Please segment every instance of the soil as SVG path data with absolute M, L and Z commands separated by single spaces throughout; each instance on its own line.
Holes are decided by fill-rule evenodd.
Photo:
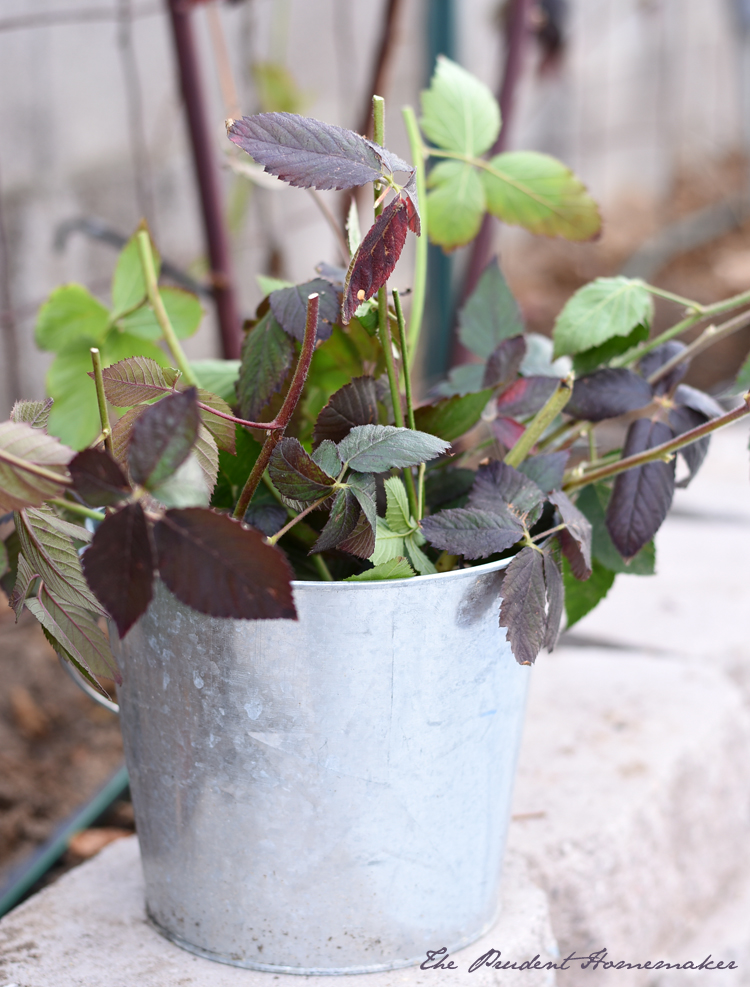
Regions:
M 0 802 L 0 887 L 17 864 L 38 845 L 50 837 L 56 827 L 84 803 L 124 763 L 118 716 L 100 707 L 81 692 L 65 672 L 34 618 L 25 612 L 16 625 L 14 615 L 0 591 Z M 132 811 L 126 805 L 115 806 L 110 828 L 132 831 Z M 88 845 L 82 841 L 79 854 L 69 850 L 63 865 L 73 864 L 88 855 Z

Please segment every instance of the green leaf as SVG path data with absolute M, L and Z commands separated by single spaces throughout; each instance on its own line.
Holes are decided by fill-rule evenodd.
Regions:
M 242 418 L 254 421 L 269 402 L 272 396 L 280 390 L 291 366 L 294 353 L 294 343 L 269 311 L 264 315 L 247 335 L 242 346 L 242 357 L 237 389 Z
M 348 462 L 349 467 L 357 472 L 367 473 L 384 471 L 391 468 L 404 468 L 417 465 L 445 453 L 449 449 L 450 444 L 436 437 L 423 432 L 392 426 L 365 425 L 354 427 L 338 445 L 339 454 L 343 462 Z
M 370 557 L 370 561 L 376 566 L 405 555 L 404 536 L 391 530 L 384 518 L 377 518 L 375 548 L 373 553 Z
M 483 184 L 475 168 L 471 164 L 455 161 L 443 161 L 431 170 L 427 184 L 432 189 L 427 196 L 428 233 L 431 241 L 450 251 L 468 243 L 478 234 L 486 207 L 486 199 Z
M 363 582 L 398 579 L 413 577 L 415 573 L 408 561 L 404 557 L 398 556 L 389 561 L 375 566 L 361 573 L 348 577 L 343 581 L 350 581 Z
M 85 670 L 92 677 L 99 675 L 119 679 L 116 663 L 109 646 L 107 637 L 92 614 L 86 610 L 64 601 L 58 601 L 44 586 L 37 597 L 26 599 L 26 606 L 39 622 L 50 637 L 53 647 L 80 670 Z
M 431 561 L 419 547 L 419 543 L 424 543 L 424 538 L 419 531 L 415 531 L 404 539 L 404 545 L 406 553 L 415 569 L 422 575 L 431 574 L 435 574 L 437 571 L 434 565 Z
M 203 308 L 198 298 L 193 294 L 183 289 L 171 287 L 164 287 L 160 289 L 160 294 L 176 336 L 180 339 L 190 338 L 196 332 L 200 325 L 203 315 Z M 150 305 L 145 305 L 120 320 L 119 324 L 123 330 L 139 338 L 156 342 L 162 338 L 162 330 Z
M 112 282 L 112 321 L 139 305 L 146 297 L 147 291 L 141 263 L 137 237 L 141 230 L 148 228 L 142 222 L 124 247 L 119 255 Z M 149 236 L 157 279 L 162 261 L 160 256 Z
M 568 629 L 597 606 L 600 601 L 606 596 L 614 582 L 616 574 L 595 559 L 593 560 L 591 576 L 583 582 L 574 577 L 568 560 L 563 558 L 563 578 L 565 589 L 565 609 Z
M 416 524 L 412 518 L 409 508 L 408 499 L 405 487 L 400 477 L 392 477 L 385 480 L 385 488 L 387 504 L 385 518 L 388 527 L 392 532 L 402 535 L 407 535 L 416 529 Z
M 476 425 L 493 394 L 493 389 L 489 388 L 476 393 L 446 398 L 433 405 L 424 406 L 415 410 L 415 424 L 419 430 L 435 435 L 451 443 Z
M 109 329 L 109 311 L 80 284 L 69 284 L 56 288 L 40 309 L 35 328 L 35 340 L 40 349 L 56 352 L 72 344 L 83 343 L 88 347 L 100 345 Z
M 219 396 L 230 404 L 237 402 L 235 384 L 239 377 L 240 367 L 240 360 L 201 360 L 190 362 L 191 368 L 195 374 L 201 387 Z
M 460 66 L 443 56 L 438 56 L 436 68 L 430 83 L 429 89 L 421 93 L 422 116 L 419 124 L 427 138 L 439 147 L 472 156 L 481 155 L 493 145 L 500 131 L 501 122 L 499 106 L 489 88 Z
M 616 336 L 629 336 L 638 325 L 650 325 L 653 312 L 653 302 L 650 294 L 640 280 L 618 276 L 609 278 L 598 278 L 581 288 L 570 298 L 557 318 L 553 332 L 555 356 L 580 353 L 599 345 Z
M 335 443 L 329 439 L 325 439 L 312 453 L 312 460 L 331 477 L 335 479 L 339 476 L 343 465 L 338 454 Z
M 624 573 L 636 575 L 653 575 L 655 571 L 655 548 L 653 540 L 644 546 L 627 564 L 613 544 L 606 527 L 606 509 L 610 495 L 610 489 L 604 484 L 591 484 L 580 491 L 575 505 L 588 519 L 592 526 L 592 556 L 595 561 L 615 573 Z
M 0 542 L 0 580 L 9 572 L 10 568 L 8 553 L 4 542 Z
M 16 560 L 16 577 L 12 591 L 9 596 L 9 605 L 14 611 L 18 621 L 24 608 L 26 600 L 38 575 L 20 550 Z
M 53 522 L 54 512 L 49 507 L 38 510 L 26 510 L 16 514 L 16 525 L 23 555 L 32 571 L 41 577 L 50 592 L 60 604 L 65 603 L 107 615 L 91 592 L 84 577 L 79 556 L 71 539 Z
M 365 473 L 351 473 L 347 479 L 347 484 L 358 501 L 364 516 L 374 533 L 377 524 L 376 489 L 376 483 L 373 475 Z
M 42 504 L 47 497 L 60 497 L 66 488 L 64 481 L 67 471 L 66 466 L 73 456 L 73 451 L 48 434 L 25 423 L 6 422 L 0 423 L 0 513 Z M 46 477 L 33 472 L 36 467 L 52 474 Z M 60 483 L 51 477 L 60 474 Z
M 601 232 L 601 218 L 597 206 L 579 179 L 563 164 L 553 157 L 536 152 L 507 152 L 493 157 L 481 171 L 481 182 L 485 191 L 489 211 L 508 224 L 522 226 L 533 233 L 551 236 L 561 236 L 569 240 L 578 241 L 590 240 Z
M 94 382 L 88 375 L 92 368 L 90 345 L 87 341 L 79 341 L 61 351 L 51 366 L 47 376 L 47 389 L 55 403 L 51 409 L 48 430 L 74 448 L 80 449 L 89 445 L 97 436 L 101 428 Z M 109 332 L 100 348 L 103 366 L 107 367 L 123 359 L 137 355 L 147 357 L 164 367 L 168 365 L 167 357 L 159 347 L 113 328 Z
M 214 482 L 209 483 L 196 452 L 193 452 L 170 477 L 151 491 L 155 499 L 168 508 L 209 507 Z
M 496 259 L 493 259 L 484 270 L 474 290 L 459 314 L 459 337 L 464 346 L 483 360 L 487 360 L 502 341 L 524 333 L 524 324 L 516 301 L 509 288 Z
M 198 428 L 197 438 L 189 459 L 194 456 L 197 461 L 203 475 L 203 479 L 208 493 L 209 500 L 217 480 L 219 465 L 219 452 L 218 447 L 212 435 L 201 421 Z
M 442 382 L 435 388 L 435 392 L 440 395 L 451 396 L 455 394 L 462 395 L 478 392 L 482 389 L 485 370 L 485 364 L 481 363 L 463 364 L 452 368 L 446 380 Z
M 19 424 L 19 422 L 28 424 L 35 428 L 46 429 L 48 422 L 50 410 L 53 404 L 52 399 L 47 399 L 42 401 L 32 401 L 26 400 L 16 401 L 10 413 L 10 420 Z
M 203 409 L 199 409 L 201 420 L 213 437 L 219 449 L 234 454 L 235 450 L 235 423 Z M 222 398 L 202 388 L 198 388 L 198 401 L 223 414 L 231 414 L 231 408 Z
M 293 282 L 265 275 L 257 274 L 256 280 L 264 297 L 267 297 L 271 292 L 293 286 Z
M 601 344 L 577 354 L 573 359 L 573 367 L 576 377 L 584 376 L 593 372 L 601 367 L 607 366 L 613 359 L 648 339 L 649 335 L 649 326 L 644 324 L 638 324 L 627 336 L 615 336 Z

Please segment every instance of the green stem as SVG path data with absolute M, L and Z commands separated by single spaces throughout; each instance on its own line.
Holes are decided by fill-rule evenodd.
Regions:
M 280 410 L 272 424 L 275 430 L 268 434 L 257 460 L 242 490 L 233 514 L 234 518 L 243 518 L 269 463 L 273 451 L 284 435 L 284 431 L 293 415 L 302 393 L 314 351 L 316 338 L 319 304 L 319 294 L 313 293 L 308 298 L 305 329 L 300 354 L 288 392 Z
M 553 534 L 558 531 L 565 529 L 567 526 L 564 522 L 554 527 L 534 536 L 529 536 L 529 541 L 532 543 L 539 541 Z
M 399 346 L 401 354 L 404 382 L 404 388 L 407 412 L 407 420 L 410 429 L 416 430 L 412 399 L 411 376 L 407 358 L 407 344 L 404 318 L 398 290 L 394 288 L 392 292 L 399 336 Z
M 187 384 L 198 387 L 198 382 L 173 329 L 159 292 L 148 231 L 142 230 L 137 235 L 137 243 L 149 301 L 162 332 L 165 341 L 173 357 Z
M 330 498 L 333 489 L 317 500 L 309 505 L 302 511 L 289 520 L 290 521 L 275 534 L 266 539 L 267 544 L 274 545 L 296 524 Z
M 49 498 L 47 502 L 64 509 L 69 512 L 80 516 L 98 521 L 103 521 L 106 516 L 103 512 L 97 511 L 71 501 L 68 501 L 62 498 Z
M 94 379 L 96 390 L 100 418 L 106 451 L 114 458 L 114 450 L 112 436 L 112 431 L 108 414 L 107 401 L 104 386 L 101 356 L 98 348 L 92 347 L 90 351 L 92 359 L 94 374 Z
M 574 376 L 571 374 L 562 381 L 543 407 L 527 426 L 523 433 L 505 457 L 504 462 L 516 469 L 526 458 L 537 441 L 567 404 L 572 394 Z
M 414 111 L 411 106 L 405 106 L 402 111 L 409 141 L 412 159 L 416 170 L 416 181 L 418 202 L 420 211 L 421 235 L 417 238 L 414 270 L 412 300 L 408 333 L 409 351 L 409 362 L 416 356 L 425 307 L 428 263 L 428 223 L 426 185 L 425 151 Z
M 744 403 L 732 411 L 711 420 L 669 441 L 645 451 L 619 460 L 614 463 L 573 476 L 562 488 L 567 492 L 616 475 L 658 460 L 669 461 L 675 452 L 705 436 L 736 421 L 750 413 L 750 391 L 744 397 Z
M 694 300 L 689 299 L 666 290 L 652 285 L 645 282 L 640 282 L 649 293 L 657 297 L 672 301 L 696 312 L 703 312 L 704 306 L 700 303 Z
M 326 563 L 321 554 L 317 553 L 313 553 L 311 559 L 323 581 L 333 582 L 334 579 Z
M 69 487 L 73 485 L 73 481 L 69 477 L 23 459 L 4 449 L 0 449 L 0 461 L 4 461 L 8 463 L 13 467 L 24 471 L 45 480 L 50 481 L 61 487 Z

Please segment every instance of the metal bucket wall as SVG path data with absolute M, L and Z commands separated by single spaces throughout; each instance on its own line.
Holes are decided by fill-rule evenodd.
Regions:
M 243 967 L 295 973 L 345 973 L 381 970 L 423 961 L 426 949 L 456 948 L 477 938 L 493 922 L 530 669 L 516 664 L 497 621 L 502 562 L 449 573 L 387 582 L 293 583 L 299 621 L 236 621 L 203 616 L 178 603 L 160 584 L 148 613 L 118 647 L 124 683 L 119 692 L 123 732 L 145 874 L 148 914 L 165 936 L 199 954 Z

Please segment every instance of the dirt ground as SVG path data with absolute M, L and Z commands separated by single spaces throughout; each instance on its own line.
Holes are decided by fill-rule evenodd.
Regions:
M 0 887 L 13 868 L 98 789 L 123 762 L 122 744 L 116 715 L 100 707 L 82 693 L 63 670 L 34 617 L 25 612 L 17 626 L 4 594 L 0 593 L 0 797 Z M 122 806 L 119 826 L 132 826 L 132 815 Z M 69 852 L 67 863 L 73 863 L 79 855 Z

